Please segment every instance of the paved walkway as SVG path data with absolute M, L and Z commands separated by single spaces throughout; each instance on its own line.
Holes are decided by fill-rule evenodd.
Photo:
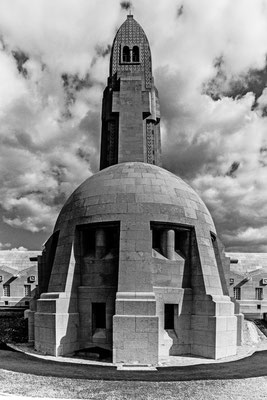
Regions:
M 237 349 L 237 354 L 233 356 L 226 357 L 222 359 L 217 360 L 209 359 L 201 357 L 193 356 L 172 356 L 161 358 L 160 362 L 158 363 L 158 367 L 168 367 L 172 366 L 175 367 L 195 365 L 204 364 L 214 364 L 230 362 L 236 361 L 252 355 L 256 351 L 260 351 L 267 350 L 267 338 L 265 339 L 253 344 L 240 346 Z M 76 364 L 84 364 L 98 366 L 115 367 L 116 365 L 109 362 L 104 362 L 86 359 L 85 358 L 61 357 L 50 356 L 41 354 L 35 351 L 31 345 L 25 344 L 18 344 L 14 345 L 10 344 L 9 346 L 15 350 L 44 360 L 48 360 L 56 362 L 60 362 Z
M 237 357 L 241 357 L 240 351 L 247 357 L 231 360 L 216 360 L 196 359 L 185 357 L 180 358 L 180 366 L 171 365 L 158 367 L 156 371 L 120 371 L 110 363 L 99 363 L 86 360 L 67 359 L 62 357 L 57 358 L 53 357 L 27 354 L 3 346 L 0 350 L 0 400 L 26 400 L 48 399 L 48 397 L 25 397 L 17 395 L 9 395 L 2 392 L 30 394 L 37 396 L 56 396 L 61 398 L 68 393 L 73 393 L 72 400 L 83 397 L 96 399 L 110 399 L 114 400 L 133 399 L 147 400 L 148 393 L 154 392 L 149 399 L 160 400 L 171 390 L 170 399 L 184 399 L 189 398 L 194 400 L 214 398 L 219 400 L 232 398 L 233 392 L 235 398 L 254 400 L 267 399 L 267 358 L 266 341 L 262 341 L 252 347 L 245 346 L 241 348 Z M 83 396 L 81 394 L 79 381 L 84 390 Z M 176 396 L 178 392 L 184 394 L 181 398 Z M 50 383 L 53 382 L 52 390 L 48 391 Z M 63 394 L 62 391 L 66 384 L 66 389 Z M 193 361 L 198 365 L 192 365 Z M 220 393 L 225 393 L 221 397 Z M 249 355 L 254 350 L 253 354 Z
M 190 357 L 176 357 L 163 366 L 158 366 L 156 370 L 149 371 L 135 370 L 117 370 L 116 366 L 111 363 L 99 363 L 95 361 L 86 360 L 61 357 L 56 357 L 27 354 L 23 352 L 8 348 L 0 350 L 0 368 L 7 371 L 37 375 L 63 378 L 93 380 L 140 381 L 181 381 L 216 379 L 234 379 L 254 377 L 267 376 L 267 340 L 256 345 L 252 350 L 245 347 L 243 349 L 243 355 L 237 355 L 235 360 L 234 357 L 217 361 Z M 256 351 L 252 354 L 251 355 L 251 351 Z

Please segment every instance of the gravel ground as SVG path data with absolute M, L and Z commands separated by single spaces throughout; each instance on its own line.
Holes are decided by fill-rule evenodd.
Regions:
M 252 345 L 258 350 L 254 355 L 237 361 L 217 363 L 212 364 L 162 368 L 155 373 L 135 374 L 131 371 L 122 374 L 114 368 L 101 367 L 86 365 L 76 365 L 43 360 L 21 353 L 16 352 L 4 348 L 0 349 L 0 400 L 13 399 L 17 396 L 23 396 L 43 398 L 74 399 L 122 400 L 168 400 L 172 399 L 205 400 L 213 399 L 224 400 L 256 400 L 267 399 L 267 362 L 266 339 L 265 337 Z M 252 346 L 251 337 L 245 338 L 245 346 Z
M 181 382 L 142 382 L 124 381 L 120 382 L 116 381 L 94 381 L 47 377 L 41 377 L 28 374 L 23 374 L 0 370 L 0 393 L 34 397 L 42 397 L 73 399 L 123 400 L 162 400 L 178 399 L 203 400 L 211 399 L 230 400 L 242 400 L 240 399 L 252 400 L 267 399 L 267 377 L 252 378 L 232 380 L 216 380 Z

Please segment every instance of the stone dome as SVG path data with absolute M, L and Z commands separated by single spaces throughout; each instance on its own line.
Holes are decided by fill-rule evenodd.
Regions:
M 152 73 L 151 54 L 146 34 L 131 14 L 118 30 L 111 49 L 110 74 L 103 94 L 100 171 L 88 179 L 77 188 L 66 202 L 59 215 L 54 232 L 44 245 L 42 256 L 38 257 L 39 291 L 41 295 L 37 302 L 34 317 L 34 340 L 36 350 L 57 356 L 72 353 L 78 350 L 99 347 L 112 351 L 113 362 L 117 364 L 146 364 L 157 365 L 161 357 L 172 355 L 192 354 L 216 359 L 236 354 L 237 334 L 237 319 L 234 313 L 234 304 L 230 301 L 224 271 L 229 271 L 215 234 L 215 228 L 209 211 L 195 191 L 180 178 L 161 168 L 160 113 L 160 104 Z
M 60 230 L 65 227 L 94 222 L 117 221 L 125 218 L 129 219 L 133 215 L 139 215 L 142 221 L 154 221 L 184 224 L 192 226 L 203 225 L 211 232 L 216 232 L 211 215 L 204 203 L 195 191 L 179 177 L 160 167 L 154 165 L 138 162 L 128 162 L 114 165 L 103 170 L 90 177 L 77 188 L 66 202 L 59 216 L 54 231 Z

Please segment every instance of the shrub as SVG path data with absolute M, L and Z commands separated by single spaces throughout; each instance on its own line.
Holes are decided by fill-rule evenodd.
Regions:
M 18 343 L 27 342 L 28 338 L 28 329 L 27 320 L 22 316 L 15 315 L 7 316 L 1 316 L 0 314 L 0 342 L 8 343 L 9 342 L 13 342 Z

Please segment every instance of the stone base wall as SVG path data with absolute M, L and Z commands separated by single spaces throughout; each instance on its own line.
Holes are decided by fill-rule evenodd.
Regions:
M 80 348 L 99 346 L 108 349 L 112 349 L 112 319 L 115 312 L 115 305 L 116 289 L 113 287 L 99 288 L 80 286 L 78 289 L 78 305 L 80 325 L 79 326 L 79 342 Z M 105 303 L 106 307 L 106 324 L 105 328 L 100 328 L 94 329 L 92 319 L 92 303 Z
M 234 305 L 228 296 L 222 296 L 198 295 L 194 297 L 194 313 L 191 318 L 192 339 L 191 354 L 201 356 L 208 358 L 218 359 L 236 354 L 237 332 L 237 318 L 234 314 Z
M 158 343 L 159 319 L 156 315 L 156 303 L 154 293 L 148 292 L 131 292 L 121 293 L 117 292 L 116 313 L 113 318 L 113 363 L 126 363 L 133 364 L 137 363 L 144 364 L 157 364 L 158 360 Z
M 113 363 L 126 363 L 133 364 L 137 363 L 142 364 L 157 364 L 158 360 L 158 317 L 154 316 L 137 316 L 115 315 L 113 318 L 113 327 L 114 331 L 113 336 Z
M 191 350 L 191 323 L 192 301 L 192 290 L 172 287 L 154 287 L 157 304 L 157 314 L 159 317 L 159 357 L 165 357 L 171 355 L 175 355 L 190 354 Z M 175 304 L 174 326 L 173 329 L 164 330 L 164 304 Z
M 70 300 L 65 293 L 51 294 L 48 293 L 41 296 L 44 297 L 37 301 L 37 311 L 34 316 L 34 326 L 35 348 L 36 350 L 46 354 L 57 356 L 63 355 L 71 353 L 79 348 L 78 339 L 79 315 L 77 312 L 71 312 Z

